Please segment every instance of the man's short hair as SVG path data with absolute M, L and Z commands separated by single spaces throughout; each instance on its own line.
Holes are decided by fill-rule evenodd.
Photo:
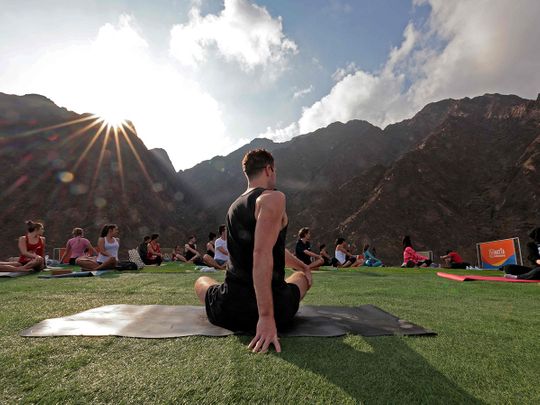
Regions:
M 310 229 L 308 227 L 304 227 L 300 229 L 299 234 L 299 238 L 304 238 L 310 231 Z
M 261 172 L 267 165 L 274 166 L 274 159 L 270 152 L 263 149 L 255 149 L 257 150 L 252 150 L 246 153 L 242 161 L 242 167 L 244 172 L 247 176 L 250 179 Z
M 219 234 L 221 235 L 221 232 L 222 234 L 224 230 L 225 232 L 226 226 L 227 225 L 220 225 L 218 229 Z

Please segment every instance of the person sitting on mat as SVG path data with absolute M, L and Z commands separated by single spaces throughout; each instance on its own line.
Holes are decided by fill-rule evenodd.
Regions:
M 76 265 L 76 259 L 85 256 L 85 251 L 88 250 L 93 251 L 94 249 L 88 239 L 84 238 L 84 232 L 82 228 L 74 228 L 72 232 L 72 238 L 67 241 L 65 251 L 63 255 L 60 259 L 60 263 L 64 263 L 66 258 L 69 258 L 69 265 Z
M 217 237 L 217 236 L 214 232 L 210 232 L 208 236 L 208 241 L 206 245 L 206 254 L 211 257 L 214 258 L 215 254 L 215 241 Z
M 459 269 L 466 269 L 469 265 L 470 267 L 470 263 L 464 262 L 460 255 L 454 250 L 447 250 L 445 255 L 440 257 L 444 262 L 443 268 Z
M 227 239 L 230 262 L 223 285 L 208 277 L 200 277 L 195 284 L 195 291 L 201 302 L 205 303 L 208 319 L 213 324 L 236 331 L 255 331 L 255 336 L 247 346 L 255 352 L 265 353 L 272 344 L 278 352 L 282 351 L 276 331 L 282 330 L 291 324 L 300 302 L 312 285 L 312 277 L 310 268 L 294 256 L 285 248 L 288 219 L 286 212 L 286 197 L 282 192 L 275 190 L 276 182 L 276 172 L 273 156 L 266 150 L 259 149 L 250 151 L 243 157 L 242 166 L 248 183 L 247 190 L 232 203 L 227 214 Z M 285 279 L 285 266 L 298 270 Z
M 503 266 L 502 269 L 506 272 L 505 277 L 509 278 L 529 280 L 540 280 L 540 226 L 530 231 L 529 236 L 532 240 L 527 243 L 527 257 L 532 267 L 513 265 Z
M 225 225 L 220 225 L 218 229 L 219 237 L 215 241 L 215 254 L 214 259 L 216 263 L 225 270 L 226 264 L 229 260 L 229 253 L 227 247 L 227 234 Z
M 151 237 L 147 235 L 148 236 L 144 236 L 143 241 L 143 242 L 138 245 L 137 250 L 141 259 L 144 263 L 148 255 L 148 244 L 150 241 Z
M 171 256 L 171 260 L 174 261 L 178 261 L 185 262 L 187 261 L 185 257 L 182 254 L 181 246 L 180 245 L 176 245 L 172 252 Z
M 157 264 L 155 265 L 160 266 L 163 260 L 159 242 L 158 243 L 159 234 L 155 233 L 151 235 L 150 240 L 148 244 L 147 251 L 146 261 L 144 261 L 145 264 L 150 265 Z
M 405 235 L 402 242 L 403 246 L 403 262 L 401 267 L 413 268 L 411 267 L 428 267 L 433 263 L 430 259 L 424 256 L 417 254 L 412 245 L 410 236 Z
M 296 257 L 306 264 L 311 269 L 318 268 L 324 264 L 324 259 L 319 255 L 311 251 L 310 239 L 311 237 L 310 229 L 306 227 L 300 228 L 299 235 L 298 233 L 299 238 L 296 244 L 295 251 Z
M 322 258 L 324 260 L 324 264 L 323 262 L 322 266 L 332 266 L 332 258 L 328 253 L 326 249 L 326 244 L 321 244 L 319 247 L 319 254 Z
M 205 264 L 202 260 L 201 254 L 197 251 L 196 238 L 193 234 L 188 237 L 188 242 L 184 246 L 185 253 L 184 255 L 188 263 L 192 263 L 198 265 L 203 265 Z
M 103 226 L 97 244 L 97 249 L 98 255 L 96 258 L 92 257 L 81 257 L 75 262 L 84 270 L 93 271 L 97 270 L 114 269 L 118 261 L 118 254 L 120 241 L 118 237 L 119 231 L 118 226 L 114 224 L 108 224 Z
M 20 272 L 39 271 L 43 270 L 46 266 L 44 255 L 45 249 L 45 237 L 42 236 L 44 232 L 44 226 L 41 222 L 26 221 L 27 231 L 26 235 L 20 237 L 18 241 L 18 246 L 20 253 L 19 261 L 9 262 L 0 262 L 0 271 L 7 272 Z
M 363 259 L 357 258 L 357 256 L 351 254 L 348 249 L 348 245 L 345 238 L 340 237 L 336 239 L 335 246 L 335 263 L 336 267 L 342 268 L 349 267 L 357 267 L 363 265 Z
M 383 266 L 383 262 L 375 257 L 375 256 L 370 250 L 370 245 L 366 243 L 363 248 L 364 260 L 364 266 L 373 267 L 378 267 Z

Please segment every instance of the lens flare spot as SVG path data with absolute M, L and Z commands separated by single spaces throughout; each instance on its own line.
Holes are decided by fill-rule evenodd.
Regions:
M 62 171 L 64 172 L 59 172 L 57 176 L 59 180 L 63 183 L 69 183 L 73 181 L 74 179 L 74 174 L 68 171 Z
M 84 184 L 72 184 L 70 187 L 70 193 L 73 195 L 82 195 L 87 193 L 88 191 L 88 186 Z
M 98 208 L 104 208 L 107 204 L 107 200 L 104 198 L 100 197 L 96 197 L 94 201 L 95 206 Z
M 164 190 L 164 187 L 162 183 L 161 183 L 155 182 L 152 187 L 154 192 L 158 193 Z

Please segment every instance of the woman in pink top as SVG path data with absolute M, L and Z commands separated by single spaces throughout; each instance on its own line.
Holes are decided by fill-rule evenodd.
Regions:
M 401 267 L 406 267 L 410 268 L 415 267 L 427 267 L 431 265 L 432 261 L 428 258 L 418 254 L 416 252 L 412 246 L 412 242 L 411 241 L 410 236 L 404 236 L 403 241 L 403 262 Z
M 88 239 L 84 238 L 84 232 L 82 228 L 74 228 L 72 232 L 73 238 L 69 239 L 66 245 L 65 253 L 60 260 L 61 263 L 64 263 L 65 259 L 69 257 L 69 265 L 77 265 L 77 258 L 85 256 L 85 249 L 91 252 L 95 251 Z

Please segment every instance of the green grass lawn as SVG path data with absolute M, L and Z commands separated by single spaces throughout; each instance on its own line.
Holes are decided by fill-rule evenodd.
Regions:
M 355 306 L 369 303 L 410 321 L 438 332 L 438 337 L 397 337 L 285 338 L 281 340 L 283 352 L 256 356 L 245 348 L 251 338 L 244 336 L 217 338 L 194 337 L 170 339 L 140 339 L 108 337 L 21 338 L 18 332 L 46 318 L 65 316 L 107 304 L 142 304 L 199 305 L 191 287 L 199 274 L 190 266 L 167 265 L 161 268 L 147 268 L 143 272 L 75 279 L 38 279 L 36 275 L 12 279 L 0 279 L 0 404 L 25 403 L 318 403 L 344 404 L 349 403 L 540 403 L 540 284 L 521 284 L 482 282 L 460 283 L 436 277 L 436 270 L 406 270 L 393 268 L 319 272 L 314 275 L 314 286 L 305 299 L 305 304 Z M 215 276 L 223 280 L 223 272 Z

